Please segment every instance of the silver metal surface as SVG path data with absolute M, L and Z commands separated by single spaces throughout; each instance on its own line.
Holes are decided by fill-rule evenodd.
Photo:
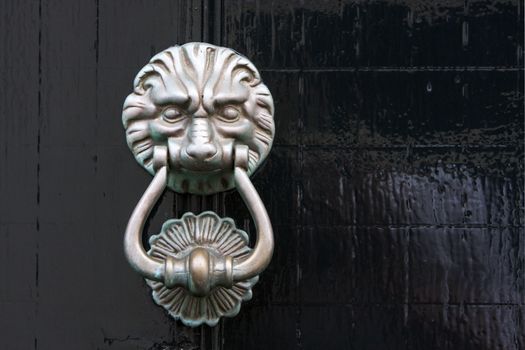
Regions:
M 153 299 L 175 318 L 190 326 L 196 326 L 204 323 L 214 326 L 222 316 L 233 316 L 239 313 L 241 302 L 251 298 L 251 289 L 271 260 L 274 245 L 272 226 L 264 205 L 249 177 L 269 152 L 273 138 L 273 104 L 271 96 L 254 66 L 244 57 L 229 49 L 202 43 L 191 43 L 173 47 L 153 57 L 149 64 L 141 70 L 135 81 L 135 91 L 125 100 L 123 117 L 128 143 L 136 158 L 154 177 L 131 215 L 126 230 L 124 242 L 125 254 L 131 266 L 146 279 L 153 290 Z M 159 234 L 150 238 L 150 249 L 147 253 L 142 244 L 142 234 L 145 222 L 166 186 L 178 192 L 206 194 L 237 188 L 252 215 L 257 231 L 257 238 L 254 248 L 250 249 L 247 234 L 236 228 L 233 220 L 208 211 L 197 215 L 188 212 L 180 219 L 167 220 Z
M 235 185 L 233 171 L 233 151 L 236 144 L 248 145 L 249 150 L 248 175 L 252 174 L 266 157 L 274 139 L 273 100 L 268 89 L 262 82 L 259 72 L 249 60 L 231 49 L 203 43 L 189 43 L 181 46 L 174 46 L 154 56 L 135 78 L 133 91 L 124 102 L 122 118 L 126 131 L 127 143 L 140 164 L 153 175 L 153 147 L 157 145 L 167 146 L 169 153 L 168 187 L 179 193 L 209 194 L 232 189 Z

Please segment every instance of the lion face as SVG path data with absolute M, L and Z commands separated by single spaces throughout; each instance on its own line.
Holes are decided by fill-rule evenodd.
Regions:
M 243 144 L 249 146 L 249 165 L 248 174 L 252 174 L 257 167 L 265 158 L 270 150 L 274 135 L 273 110 L 273 100 L 268 88 L 262 83 L 259 73 L 249 60 L 230 49 L 202 43 L 190 43 L 171 47 L 153 57 L 150 61 L 138 74 L 134 82 L 134 90 L 124 102 L 122 117 L 128 144 L 138 162 L 153 174 L 152 158 L 154 145 L 168 145 L 170 174 L 167 185 L 178 193 L 210 194 L 233 188 L 233 151 L 236 144 Z

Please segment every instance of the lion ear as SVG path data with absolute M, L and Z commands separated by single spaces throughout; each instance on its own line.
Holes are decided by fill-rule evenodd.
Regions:
M 144 119 L 149 119 L 149 115 L 150 116 L 156 113 L 156 107 L 149 100 L 144 98 L 143 95 L 139 95 L 135 93 L 131 93 L 126 99 L 123 106 L 122 121 L 125 128 L 128 128 L 133 122 Z
M 256 109 L 256 113 L 253 119 L 256 127 L 254 134 L 258 154 L 250 154 L 250 160 L 249 158 L 250 167 L 256 168 L 259 162 L 263 160 L 269 152 L 272 144 L 275 130 L 273 116 L 274 108 L 272 96 L 266 85 L 261 82 L 256 86 L 252 88 L 255 95 L 255 99 L 257 107 Z
M 255 120 L 258 126 L 262 129 L 272 138 L 274 134 L 274 120 L 273 116 L 274 112 L 273 98 L 268 88 L 262 83 L 255 88 L 256 100 L 257 105 L 260 110 L 257 114 Z

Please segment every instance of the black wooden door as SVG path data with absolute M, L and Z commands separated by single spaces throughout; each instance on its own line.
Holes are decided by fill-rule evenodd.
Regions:
M 523 197 L 523 2 L 519 0 L 307 1 L 209 1 L 1 0 L 0 5 L 0 261 L 0 349 L 455 349 L 525 349 L 525 325 Z M 130 91 L 134 75 L 154 54 L 170 46 L 190 41 L 203 41 L 234 48 L 254 61 L 275 98 L 276 142 L 264 167 L 253 180 L 268 208 L 277 239 L 274 259 L 237 317 L 221 321 L 218 327 L 189 329 L 173 321 L 151 300 L 149 288 L 129 267 L 123 256 L 122 239 L 128 217 L 151 177 L 137 165 L 127 147 L 120 118 L 123 100 Z M 146 229 L 156 234 L 163 221 L 186 211 L 212 209 L 231 217 L 253 234 L 249 216 L 236 192 L 207 197 L 182 196 L 167 192 Z

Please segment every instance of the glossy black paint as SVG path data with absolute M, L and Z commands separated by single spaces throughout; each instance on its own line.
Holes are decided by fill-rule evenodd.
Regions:
M 521 349 L 525 347 L 523 125 L 523 2 L 514 0 L 360 1 L 179 1 L 10 1 L 0 2 L 0 75 L 4 81 L 0 94 L 0 297 L 0 348 L 11 349 Z M 122 250 L 122 233 L 132 209 L 151 178 L 135 162 L 126 145 L 120 119 L 121 106 L 135 74 L 153 54 L 173 44 L 191 41 L 206 41 L 234 48 L 254 61 L 275 98 L 277 133 L 274 147 L 267 162 L 254 179 L 275 226 L 276 244 L 274 260 L 254 289 L 254 297 L 236 318 L 224 320 L 217 328 L 188 329 L 173 321 L 151 301 L 147 286 L 126 264 Z M 184 212 L 211 209 L 233 217 L 254 236 L 247 211 L 236 192 L 203 198 L 166 193 L 147 229 L 156 234 L 164 220 Z

